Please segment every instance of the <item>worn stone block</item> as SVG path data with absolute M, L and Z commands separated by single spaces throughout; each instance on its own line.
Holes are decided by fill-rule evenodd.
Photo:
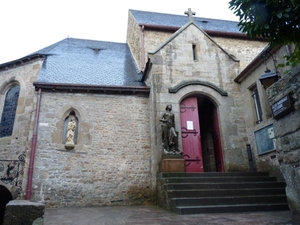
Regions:
M 40 203 L 31 202 L 26 200 L 15 200 L 11 201 L 6 205 L 4 218 L 3 225 L 14 225 L 12 224 L 19 225 L 33 225 L 31 224 L 42 225 L 43 223 L 43 219 L 45 207 L 44 204 Z

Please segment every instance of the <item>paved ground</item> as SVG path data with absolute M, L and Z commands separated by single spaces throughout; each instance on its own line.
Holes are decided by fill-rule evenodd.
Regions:
M 292 222 L 290 211 L 266 212 L 235 213 L 184 215 L 179 215 L 151 206 L 117 206 L 113 207 L 105 207 L 83 208 L 71 208 L 49 209 L 45 210 L 44 225 L 298 225 Z

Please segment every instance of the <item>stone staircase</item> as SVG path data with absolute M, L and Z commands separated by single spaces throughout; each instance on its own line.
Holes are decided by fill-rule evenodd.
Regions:
M 158 190 L 158 197 L 157 202 L 159 207 L 167 209 L 176 213 L 183 214 L 216 213 L 242 212 L 259 211 L 289 210 L 285 190 L 285 183 L 277 181 L 276 177 L 270 177 L 268 173 L 247 172 L 245 173 L 217 173 L 211 172 L 209 173 L 160 173 L 157 180 Z

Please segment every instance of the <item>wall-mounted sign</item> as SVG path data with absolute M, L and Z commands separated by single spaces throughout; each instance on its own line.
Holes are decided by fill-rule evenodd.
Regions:
M 271 107 L 274 119 L 279 119 L 281 118 L 292 111 L 293 111 L 293 105 L 291 99 L 289 95 L 286 95 L 278 101 L 274 103 Z
M 272 124 L 254 132 L 256 143 L 258 155 L 263 154 L 268 152 L 273 151 L 276 149 L 275 140 L 275 138 L 273 126 Z

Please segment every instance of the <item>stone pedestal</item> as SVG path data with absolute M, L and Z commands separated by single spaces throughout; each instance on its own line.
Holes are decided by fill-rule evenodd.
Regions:
M 160 164 L 160 172 L 185 172 L 185 160 L 181 158 L 163 158 Z
M 65 146 L 66 151 L 67 150 L 71 150 L 74 149 L 75 145 L 74 144 L 66 143 Z
M 27 224 L 42 225 L 43 223 L 43 218 L 45 206 L 41 203 L 37 203 L 24 200 L 15 200 L 11 201 L 6 205 L 4 218 L 3 225 L 23 224 Z

